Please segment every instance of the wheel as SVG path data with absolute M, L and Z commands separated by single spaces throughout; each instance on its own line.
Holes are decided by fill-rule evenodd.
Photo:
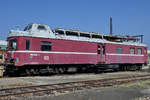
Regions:
M 29 77 L 31 75 L 31 71 L 28 69 L 26 69 L 26 73 Z

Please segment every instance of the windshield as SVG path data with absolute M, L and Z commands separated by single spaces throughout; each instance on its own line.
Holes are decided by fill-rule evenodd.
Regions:
M 15 51 L 17 48 L 17 40 L 10 40 L 10 46 L 9 44 L 10 48 L 8 48 L 12 51 Z
M 29 25 L 25 27 L 24 30 L 25 31 L 30 30 L 32 27 L 32 25 Z

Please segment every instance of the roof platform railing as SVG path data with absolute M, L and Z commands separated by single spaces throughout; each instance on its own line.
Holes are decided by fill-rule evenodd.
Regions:
M 120 42 L 127 41 L 125 42 L 132 41 L 134 42 L 139 41 L 139 38 L 132 36 L 126 35 L 128 36 L 115 35 L 111 35 L 103 34 L 96 32 L 82 32 L 78 30 L 70 29 L 68 30 L 64 29 L 58 28 L 54 30 L 54 31 L 56 35 L 60 34 L 58 35 L 72 36 L 83 37 L 92 38 L 101 39 L 105 39 L 109 41 L 116 42 Z

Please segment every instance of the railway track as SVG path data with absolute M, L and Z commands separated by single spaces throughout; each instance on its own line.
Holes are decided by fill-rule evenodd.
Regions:
M 74 82 L 70 82 L 54 84 L 40 85 L 32 86 L 18 87 L 14 88 L 10 88 L 0 89 L 0 98 L 1 100 L 4 99 L 8 99 L 14 97 L 18 97 L 32 95 L 32 96 L 41 95 L 55 95 L 57 93 L 65 93 L 72 92 L 80 90 L 96 88 L 101 87 L 105 87 L 110 86 L 119 85 L 127 83 L 139 81 L 146 80 L 150 80 L 150 75 L 140 75 L 138 76 L 131 76 L 125 77 L 111 78 L 95 80 L 82 81 Z

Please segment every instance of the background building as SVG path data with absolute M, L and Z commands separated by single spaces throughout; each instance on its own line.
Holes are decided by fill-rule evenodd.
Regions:
M 7 45 L 7 41 L 0 40 L 0 63 L 3 63 L 4 61 L 4 55 L 6 51 Z

